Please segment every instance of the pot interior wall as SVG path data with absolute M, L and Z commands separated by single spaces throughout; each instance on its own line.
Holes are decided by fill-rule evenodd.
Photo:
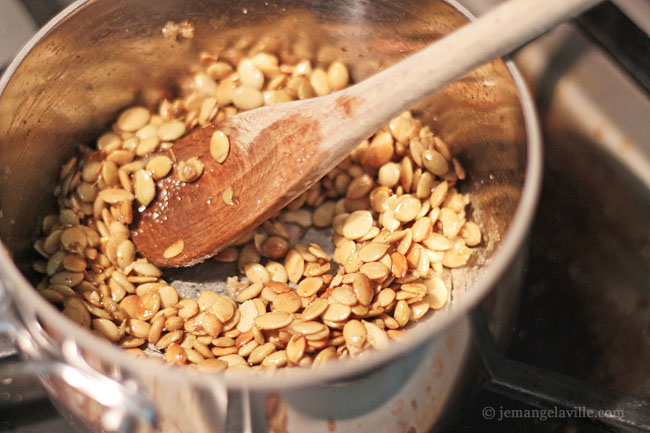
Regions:
M 285 60 L 309 57 L 316 63 L 340 60 L 349 65 L 353 80 L 358 81 L 417 50 L 465 22 L 465 18 L 442 1 L 337 0 L 333 1 L 252 1 L 198 0 L 191 2 L 168 0 L 114 0 L 89 2 L 48 32 L 12 73 L 0 98 L 0 237 L 21 269 L 28 273 L 33 244 L 41 216 L 54 209 L 53 189 L 60 165 L 74 154 L 78 146 L 92 142 L 99 132 L 111 122 L 119 110 L 135 102 L 153 106 L 163 97 L 176 94 L 203 50 L 236 60 L 242 51 L 265 49 L 277 52 Z M 464 273 L 459 282 L 470 282 L 495 250 L 514 214 L 523 184 L 526 156 L 526 140 L 522 110 L 516 88 L 504 63 L 499 60 L 482 66 L 419 105 L 417 113 L 449 144 L 469 173 L 462 191 L 472 194 L 472 218 L 482 226 L 486 240 L 472 263 L 476 272 Z M 160 29 L 169 21 L 190 20 L 196 28 L 194 39 L 165 39 Z

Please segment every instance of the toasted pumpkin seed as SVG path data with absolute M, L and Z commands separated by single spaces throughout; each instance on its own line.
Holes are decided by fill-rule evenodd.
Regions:
M 224 162 L 228 156 L 230 149 L 230 141 L 227 135 L 223 131 L 217 130 L 212 135 L 210 141 L 210 153 L 213 158 L 220 164 Z
M 264 102 L 263 94 L 257 89 L 251 87 L 243 86 L 235 88 L 232 92 L 232 101 L 234 105 L 238 108 L 242 110 L 248 110 L 256 108 L 262 106 Z
M 325 311 L 328 307 L 328 303 L 326 299 L 319 298 L 315 300 L 305 307 L 301 315 L 301 319 L 308 321 L 313 320 L 321 316 Z
M 254 321 L 255 325 L 260 329 L 265 330 L 278 329 L 284 327 L 288 325 L 292 322 L 293 318 L 292 314 L 284 311 L 273 312 L 264 314 L 255 318 Z
M 351 312 L 350 307 L 346 305 L 336 302 L 335 302 L 328 305 L 328 307 L 322 315 L 323 320 L 335 322 L 340 322 L 346 320 L 349 316 Z
M 328 84 L 329 88 L 335 91 L 341 90 L 348 85 L 349 79 L 349 74 L 346 66 L 339 62 L 333 62 L 329 67 L 327 73 Z
M 163 141 L 173 141 L 178 139 L 184 134 L 186 129 L 185 125 L 182 121 L 178 120 L 172 120 L 161 124 L 158 128 L 158 138 Z
M 129 132 L 136 131 L 146 125 L 150 117 L 150 113 L 145 107 L 132 107 L 122 112 L 118 118 L 116 124 L 121 131 Z M 101 148 L 107 147 L 110 142 L 114 142 L 118 138 L 115 136 L 103 136 L 97 145 Z
M 160 179 L 166 176 L 171 170 L 173 163 L 171 159 L 165 155 L 156 155 L 149 160 L 145 167 L 148 172 L 150 172 L 153 179 Z
M 367 333 L 366 327 L 358 320 L 349 320 L 345 325 L 343 329 L 343 334 L 346 344 L 355 347 L 362 348 L 366 341 Z
M 253 284 L 240 283 L 236 278 L 228 279 L 228 289 L 237 294 L 236 301 L 206 289 L 197 299 L 181 298 L 175 288 L 161 281 L 161 270 L 136 255 L 128 226 L 133 220 L 133 199 L 146 207 L 156 197 L 155 180 L 165 178 L 174 166 L 174 154 L 153 154 L 157 151 L 168 151 L 187 129 L 228 118 L 239 110 L 326 94 L 348 84 L 350 74 L 344 64 L 335 62 L 326 71 L 296 58 L 292 65 L 280 64 L 277 56 L 262 51 L 250 57 L 237 58 L 237 70 L 214 54 L 201 54 L 205 70 L 194 75 L 192 92 L 181 99 L 163 101 L 154 116 L 141 106 L 122 111 L 111 133 L 104 134 L 96 144 L 100 151 L 80 160 L 72 157 L 62 168 L 56 194 L 62 210 L 43 220 L 44 238 L 35 243 L 35 249 L 45 258 L 32 266 L 49 278 L 37 286 L 40 293 L 51 302 L 63 304 L 64 315 L 127 348 L 136 348 L 148 341 L 161 349 L 168 363 L 192 363 L 203 371 L 272 369 L 284 366 L 318 366 L 332 359 L 355 356 L 367 347 L 385 348 L 391 339 L 404 339 L 403 325 L 422 319 L 430 309 L 440 309 L 448 302 L 449 291 L 439 277 L 444 267 L 463 266 L 471 255 L 470 247 L 481 243 L 481 231 L 475 223 L 465 221 L 468 196 L 451 187 L 467 175 L 459 161 L 451 156 L 448 146 L 407 112 L 395 117 L 386 127 L 361 144 L 345 161 L 290 204 L 282 221 L 305 227 L 334 228 L 334 260 L 343 266 L 336 275 L 330 274 L 332 256 L 316 244 L 290 246 L 294 228 L 272 219 L 216 256 L 217 261 L 236 262 Z M 205 168 L 197 157 L 176 163 L 175 175 L 184 182 L 197 181 Z M 209 152 L 218 163 L 226 162 L 230 149 L 229 138 L 220 130 L 212 134 Z M 177 257 L 185 248 L 181 239 L 165 249 L 165 258 Z M 231 206 L 237 203 L 230 185 L 222 194 L 222 201 Z M 264 267 L 260 262 L 263 257 L 271 259 Z
M 377 349 L 385 349 L 390 345 L 390 341 L 385 331 L 375 324 L 365 321 L 361 321 L 366 329 L 367 335 L 366 337 L 369 344 L 373 347 Z
M 175 257 L 182 253 L 185 247 L 183 239 L 180 239 L 168 247 L 167 247 L 163 253 L 163 257 L 167 259 Z
M 359 210 L 354 212 L 347 217 L 343 226 L 343 235 L 347 238 L 353 240 L 358 239 L 367 234 L 372 226 L 373 222 L 372 214 L 366 210 Z
M 227 186 L 225 190 L 223 191 L 222 195 L 222 199 L 225 204 L 229 206 L 231 206 L 235 205 L 234 198 L 233 200 L 234 195 L 234 192 L 232 186 Z

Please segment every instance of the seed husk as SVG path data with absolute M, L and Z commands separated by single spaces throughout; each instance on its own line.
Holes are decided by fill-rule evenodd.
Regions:
M 178 162 L 175 171 L 176 175 L 178 179 L 184 182 L 190 183 L 195 181 L 199 179 L 203 172 L 204 168 L 204 164 L 200 161 L 198 157 L 192 157 L 186 160 Z

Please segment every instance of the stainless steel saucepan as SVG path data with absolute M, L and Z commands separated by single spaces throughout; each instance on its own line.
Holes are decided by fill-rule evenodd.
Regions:
M 432 0 L 329 0 L 279 0 L 231 2 L 220 0 L 86 0 L 77 1 L 41 30 L 11 64 L 0 82 L 0 291 L 3 322 L 25 355 L 25 365 L 35 371 L 61 411 L 81 419 L 95 430 L 156 431 L 198 433 L 235 431 L 256 432 L 428 432 L 459 388 L 469 348 L 468 311 L 493 290 L 492 323 L 497 331 L 507 320 L 516 292 L 509 289 L 538 194 L 541 172 L 540 138 L 533 105 L 518 72 L 510 61 L 491 61 L 417 106 L 417 114 L 451 145 L 470 175 L 463 188 L 472 195 L 472 218 L 482 226 L 486 241 L 467 269 L 452 271 L 453 292 L 451 305 L 411 329 L 409 339 L 359 359 L 331 363 L 317 370 L 291 369 L 268 376 L 245 377 L 203 373 L 126 356 L 121 350 L 72 323 L 37 293 L 30 282 L 30 261 L 39 218 L 55 208 L 52 191 L 60 165 L 74 154 L 77 145 L 92 141 L 120 109 L 136 102 L 153 106 L 162 96 L 173 94 L 177 82 L 191 70 L 201 51 L 245 50 L 263 44 L 317 60 L 340 60 L 349 65 L 353 80 L 361 80 L 467 22 L 467 13 L 457 3 Z M 164 39 L 161 29 L 167 21 L 191 21 L 196 28 L 193 40 Z M 179 280 L 199 282 L 200 269 L 176 275 Z

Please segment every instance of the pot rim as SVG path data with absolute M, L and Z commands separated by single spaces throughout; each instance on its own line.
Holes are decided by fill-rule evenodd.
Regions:
M 509 228 L 491 259 L 472 288 L 431 323 L 410 329 L 408 338 L 386 349 L 366 352 L 370 355 L 356 359 L 347 359 L 324 365 L 317 370 L 305 369 L 281 369 L 273 375 L 208 374 L 199 372 L 193 369 L 172 367 L 126 355 L 122 349 L 94 335 L 89 331 L 68 320 L 53 306 L 40 296 L 14 264 L 4 244 L 0 241 L 0 279 L 13 300 L 26 324 L 35 315 L 58 325 L 60 333 L 73 341 L 79 348 L 129 372 L 134 377 L 163 378 L 167 381 L 188 383 L 200 386 L 213 385 L 219 383 L 233 389 L 266 390 L 277 390 L 339 381 L 375 370 L 394 358 L 407 353 L 440 335 L 444 330 L 461 320 L 493 287 L 515 257 L 526 236 L 534 215 L 541 188 L 542 166 L 542 139 L 536 111 L 532 98 L 520 73 L 509 57 L 502 57 L 517 89 L 522 109 L 527 141 L 527 157 L 524 181 L 520 199 Z M 0 79 L 0 98 L 14 73 L 31 51 L 48 33 L 72 14 L 94 0 L 78 0 L 53 18 L 34 35 L 13 60 Z M 476 18 L 455 0 L 443 0 L 470 21 Z

